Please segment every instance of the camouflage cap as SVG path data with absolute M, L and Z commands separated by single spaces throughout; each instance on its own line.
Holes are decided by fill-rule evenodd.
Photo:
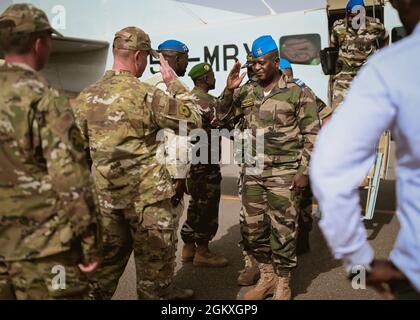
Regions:
M 114 47 L 118 49 L 124 49 L 136 51 L 139 50 L 146 51 L 155 58 L 159 58 L 159 54 L 155 50 L 151 48 L 151 41 L 149 35 L 139 28 L 135 27 L 127 27 L 115 33 L 114 42 Z
M 14 4 L 8 7 L 0 16 L 0 31 L 11 34 L 20 33 L 32 33 L 44 31 L 50 31 L 60 37 L 64 37 L 60 33 L 55 30 L 50 24 L 45 12 L 41 10 L 30 4 Z
M 192 68 L 188 74 L 189 77 L 193 80 L 194 80 L 212 71 L 213 71 L 211 65 L 208 63 L 203 62 L 196 65 Z

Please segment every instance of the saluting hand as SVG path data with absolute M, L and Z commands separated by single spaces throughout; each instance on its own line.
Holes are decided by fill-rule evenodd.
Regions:
M 246 74 L 246 72 L 240 74 L 241 65 L 242 64 L 238 61 L 237 60 L 230 72 L 227 79 L 227 89 L 231 91 L 239 87 L 244 78 Z
M 162 75 L 163 80 L 167 86 L 170 82 L 171 82 L 177 78 L 177 76 L 174 71 L 169 64 L 165 59 L 162 53 L 159 54 L 160 64 L 160 71 Z

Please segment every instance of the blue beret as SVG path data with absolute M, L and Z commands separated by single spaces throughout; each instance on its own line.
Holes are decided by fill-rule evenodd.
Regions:
M 351 10 L 356 6 L 365 6 L 364 1 L 362 0 L 351 0 L 349 1 L 348 2 L 346 8 L 347 10 Z
M 286 59 L 281 58 L 280 60 L 280 64 L 279 68 L 282 69 L 292 69 L 292 66 L 288 60 Z
M 174 51 L 184 53 L 188 53 L 189 51 L 188 47 L 183 43 L 177 40 L 168 40 L 166 41 L 165 41 L 158 46 L 158 51 L 165 51 L 163 50 Z
M 255 58 L 257 58 L 262 56 L 270 52 L 278 49 L 277 45 L 273 38 L 269 35 L 265 35 L 258 38 L 253 42 L 252 47 L 252 53 Z

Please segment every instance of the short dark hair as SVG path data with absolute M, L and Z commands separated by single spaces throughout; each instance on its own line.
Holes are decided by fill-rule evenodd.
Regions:
M 13 33 L 2 35 L 0 42 L 0 49 L 6 54 L 23 54 L 28 53 L 34 43 L 38 38 L 45 39 L 52 33 L 49 31 L 39 31 L 41 32 L 27 33 Z

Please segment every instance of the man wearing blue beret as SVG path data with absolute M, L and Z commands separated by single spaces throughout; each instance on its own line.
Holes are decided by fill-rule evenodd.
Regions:
M 158 154 L 158 157 L 162 157 L 166 163 L 166 167 L 173 180 L 176 192 L 172 199 L 172 203 L 176 208 L 179 216 L 181 216 L 184 208 L 183 196 L 186 190 L 186 179 L 189 168 L 188 155 L 190 149 L 190 145 L 186 136 L 177 135 L 169 130 L 165 130 L 165 142 L 163 152 Z M 188 64 L 188 58 L 189 48 L 182 41 L 170 39 L 163 42 L 159 45 L 157 51 L 161 53 L 179 78 L 185 75 Z M 159 72 L 144 82 L 155 86 L 168 94 L 167 89 L 160 72 Z M 183 83 L 186 90 L 189 91 L 191 90 Z M 188 94 L 185 98 L 192 98 Z
M 246 92 L 239 95 L 225 90 L 225 98 L 231 95 L 232 103 L 218 109 L 217 117 L 226 118 L 233 114 L 232 122 L 243 122 L 243 129 L 253 137 L 253 155 L 245 155 L 245 159 L 263 159 L 257 164 L 246 161 L 243 165 L 242 197 L 243 222 L 241 220 L 242 248 L 257 261 L 260 274 L 260 278 L 256 286 L 244 295 L 245 300 L 262 300 L 271 295 L 274 300 L 286 300 L 291 299 L 290 279 L 292 270 L 297 266 L 296 249 L 298 206 L 302 191 L 308 186 L 309 162 L 316 136 L 320 127 L 315 97 L 279 72 L 279 54 L 277 44 L 271 36 L 265 35 L 255 40 L 252 45 L 253 69 L 258 86 L 249 86 Z M 264 145 L 260 145 L 261 138 Z
M 361 67 L 365 64 L 369 57 L 379 49 L 387 45 L 389 40 L 388 33 L 380 20 L 365 15 L 364 0 L 349 0 L 346 6 L 346 18 L 334 21 L 330 42 L 331 46 L 339 49 L 339 53 L 337 63 L 337 74 L 333 77 L 332 104 L 334 110 L 342 103 L 344 99 L 352 81 Z

